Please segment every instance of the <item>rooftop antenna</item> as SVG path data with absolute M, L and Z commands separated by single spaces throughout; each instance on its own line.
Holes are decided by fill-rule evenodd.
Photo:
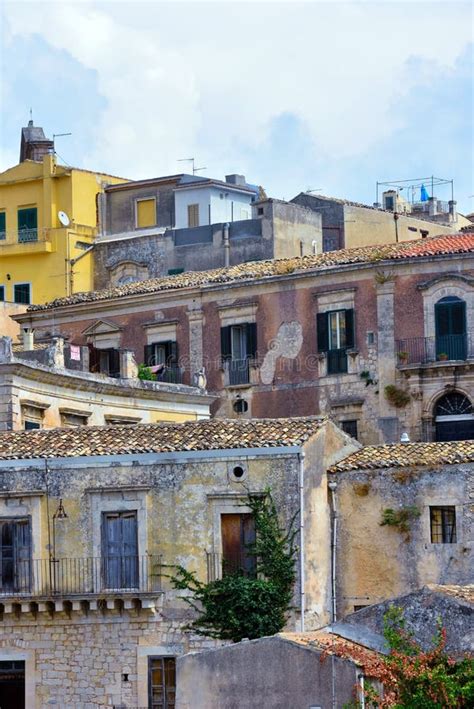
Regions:
M 178 159 L 178 162 L 192 162 L 192 173 L 194 176 L 197 172 L 208 169 L 206 168 L 208 167 L 202 167 L 196 168 L 195 165 L 195 159 L 193 156 L 192 158 L 182 159 Z
M 322 188 L 312 188 L 308 187 L 306 190 L 306 193 L 310 194 L 314 192 L 318 192 L 322 191 Z
M 30 107 L 30 112 L 29 110 L 30 116 L 30 123 L 33 124 L 33 120 L 32 107 Z
M 53 141 L 54 141 L 56 137 L 70 136 L 73 134 L 70 132 L 67 133 L 53 134 Z

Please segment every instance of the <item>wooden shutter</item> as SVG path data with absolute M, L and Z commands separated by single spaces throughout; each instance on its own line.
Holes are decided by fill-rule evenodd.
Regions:
M 123 552 L 122 559 L 122 584 L 124 588 L 133 588 L 138 586 L 138 546 L 137 523 L 136 512 L 122 513 L 121 519 L 122 547 Z
M 15 587 L 20 591 L 29 591 L 31 582 L 31 533 L 29 520 L 22 520 L 14 523 L 14 551 L 15 573 Z
M 355 332 L 354 325 L 355 327 L 354 309 L 346 309 L 345 312 L 345 319 L 346 341 L 346 348 L 349 349 L 353 348 L 355 345 Z
M 89 355 L 89 371 L 93 373 L 100 371 L 100 354 L 98 349 L 94 347 L 91 343 L 88 343 Z
M 225 326 L 221 328 L 221 355 L 223 359 L 231 359 L 231 326 Z
M 257 327 L 256 323 L 248 323 L 246 326 L 246 337 L 247 357 L 252 358 L 256 358 L 257 354 Z
M 328 320 L 328 313 L 318 313 L 317 318 L 317 346 L 319 352 L 327 352 L 329 348 Z
M 144 364 L 148 366 L 153 366 L 154 362 L 153 360 L 154 358 L 154 345 L 152 344 L 150 345 L 145 345 L 144 352 Z
M 110 376 L 115 377 L 120 377 L 120 353 L 118 349 L 111 348 L 109 351 L 109 372 Z
M 169 355 L 167 352 L 167 359 L 171 366 L 177 366 L 179 357 L 178 354 L 178 343 L 175 341 L 169 341 L 168 345 Z
M 465 316 L 466 306 L 465 302 L 461 301 L 452 304 L 451 315 L 451 330 L 453 335 L 459 335 L 465 333 L 465 323 L 466 319 Z

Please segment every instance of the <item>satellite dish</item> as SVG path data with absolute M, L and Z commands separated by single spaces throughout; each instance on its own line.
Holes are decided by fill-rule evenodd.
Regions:
M 63 211 L 59 211 L 58 214 L 58 218 L 61 224 L 66 227 L 70 225 L 70 220 L 67 214 Z

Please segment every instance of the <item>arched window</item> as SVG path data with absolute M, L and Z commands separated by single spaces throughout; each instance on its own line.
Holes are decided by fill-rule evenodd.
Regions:
M 458 391 L 443 395 L 436 403 L 434 409 L 436 429 L 436 440 L 440 441 L 463 440 L 474 439 L 474 413 L 472 404 L 468 397 Z
M 466 305 L 464 301 L 455 296 L 447 296 L 438 301 L 435 305 L 436 354 L 438 360 L 465 360 L 467 356 L 466 313 Z

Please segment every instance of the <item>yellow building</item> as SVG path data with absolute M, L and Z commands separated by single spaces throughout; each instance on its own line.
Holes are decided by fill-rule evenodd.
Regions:
M 30 121 L 28 127 L 23 129 L 19 164 L 0 174 L 0 300 L 22 303 L 41 303 L 76 292 L 91 290 L 93 286 L 93 262 L 89 250 L 96 236 L 97 216 L 97 196 L 106 185 L 127 181 L 122 178 L 57 164 L 53 142 L 45 138 L 43 131 Z

